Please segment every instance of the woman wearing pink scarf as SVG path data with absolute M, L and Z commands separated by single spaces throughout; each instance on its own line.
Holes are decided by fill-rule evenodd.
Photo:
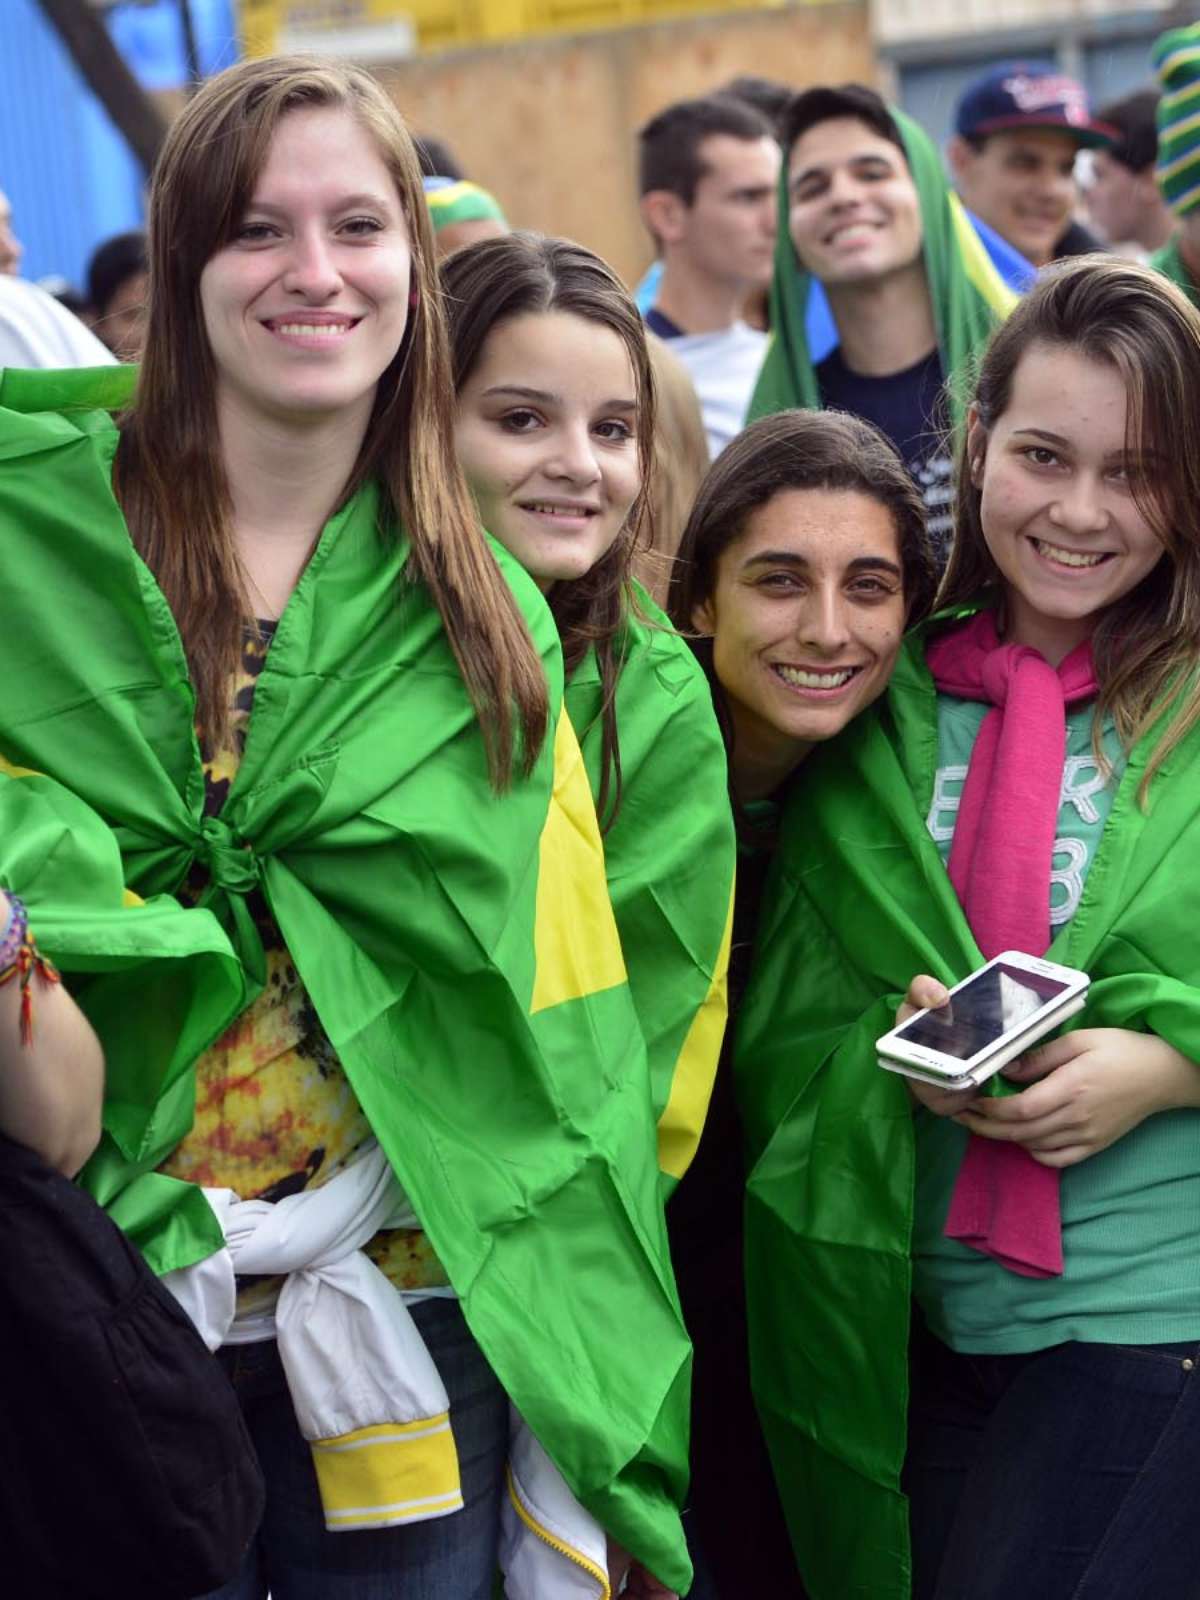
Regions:
M 1031 1052 L 1004 1075 L 1023 1092 L 966 1096 L 915 1085 L 917 1173 L 913 1247 L 917 1320 L 905 1487 L 911 1502 L 914 1595 L 945 1600 L 1019 1594 L 1026 1600 L 1192 1594 L 1195 1556 L 1172 1534 L 1170 1483 L 1195 1482 L 1200 1456 L 1195 1366 L 1199 1360 L 1200 1065 L 1149 1028 L 1095 1026 L 1091 1007 L 1078 1027 Z M 1200 714 L 1200 446 L 1194 421 L 1200 388 L 1200 316 L 1177 294 L 1135 267 L 1090 258 L 1043 280 L 996 337 L 983 364 L 961 468 L 957 541 L 939 604 L 972 612 L 926 640 L 925 657 L 936 691 L 937 772 L 927 821 L 977 945 L 987 958 L 1009 947 L 1043 955 L 1073 920 L 1093 913 L 1102 875 L 1121 874 L 1130 814 L 1152 810 L 1159 790 L 1195 776 L 1173 757 Z M 1173 978 L 1200 984 L 1197 947 L 1181 926 Z M 1195 901 L 1200 862 L 1182 853 L 1176 862 L 1180 906 Z M 940 1003 L 945 986 L 926 975 L 911 982 L 909 1006 Z
M 812 748 L 780 825 L 734 1046 L 734 1080 L 747 1150 L 745 1252 L 752 1389 L 809 1600 L 1186 1600 L 1200 1575 L 1200 1065 L 1200 315 L 1169 282 L 1129 263 L 1087 257 L 1046 273 L 996 335 L 983 360 L 958 470 L 955 547 L 934 618 L 907 635 L 885 692 L 832 741 Z M 933 1092 L 878 1069 L 876 1045 L 907 991 L 909 1005 L 939 1004 L 950 985 L 1008 946 L 1085 970 L 1092 979 L 1085 1011 L 981 1094 Z

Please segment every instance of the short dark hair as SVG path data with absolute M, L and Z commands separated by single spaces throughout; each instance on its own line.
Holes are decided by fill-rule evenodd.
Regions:
M 714 92 L 733 98 L 755 107 L 778 131 L 783 113 L 793 97 L 795 92 L 791 86 L 755 75 L 738 75 Z
M 786 159 L 797 140 L 814 126 L 827 121 L 847 118 L 857 120 L 897 146 L 907 162 L 907 153 L 900 130 L 886 103 L 878 93 L 864 85 L 850 83 L 839 86 L 820 86 L 802 91 L 791 100 L 782 114 L 779 137 Z
M 696 188 L 706 169 L 699 150 L 704 140 L 719 134 L 749 142 L 776 137 L 771 122 L 759 111 L 742 99 L 720 93 L 676 103 L 659 112 L 640 130 L 639 194 L 662 190 L 675 194 L 689 205 L 694 201 Z
M 422 177 L 441 177 L 457 181 L 465 178 L 464 170 L 446 142 L 439 137 L 429 134 L 416 134 L 413 141 Z
M 898 452 L 872 424 L 850 414 L 833 411 L 784 410 L 756 420 L 735 437 L 715 461 L 701 485 L 679 545 L 666 609 L 678 630 L 692 635 L 696 608 L 714 595 L 720 556 L 745 532 L 750 517 L 778 494 L 793 490 L 829 490 L 859 493 L 885 507 L 894 522 L 901 560 L 907 625 L 914 625 L 928 614 L 936 588 L 937 570 L 927 532 L 925 504 Z M 692 638 L 692 647 L 708 677 L 719 724 L 729 751 L 733 750 L 733 723 L 728 701 L 715 670 L 712 638 Z M 739 826 L 746 824 L 735 803 Z
M 87 290 L 89 303 L 95 312 L 103 314 L 121 285 L 131 277 L 148 272 L 147 238 L 143 231 L 135 230 L 114 236 L 103 242 L 92 255 L 87 271 Z
M 1156 162 L 1158 139 L 1156 112 L 1160 97 L 1158 90 L 1148 87 L 1129 94 L 1108 104 L 1097 113 L 1097 120 L 1114 128 L 1119 136 L 1104 152 L 1136 173 L 1143 173 Z

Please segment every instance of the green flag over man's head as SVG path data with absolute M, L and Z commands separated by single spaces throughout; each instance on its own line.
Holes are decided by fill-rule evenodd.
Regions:
M 943 369 L 949 385 L 953 413 L 957 419 L 965 405 L 964 382 L 992 332 L 1015 300 L 997 272 L 947 179 L 938 152 L 923 130 L 902 112 L 879 101 L 877 114 L 872 104 L 878 97 L 855 84 L 843 90 L 808 90 L 791 107 L 818 95 L 829 102 L 828 119 L 859 119 L 874 132 L 880 120 L 902 150 L 917 194 L 922 227 L 921 255 L 932 308 Z M 793 407 L 820 409 L 822 401 L 807 338 L 806 317 L 813 277 L 798 257 L 789 227 L 791 203 L 789 173 L 796 136 L 785 140 L 785 159 L 780 179 L 779 224 L 771 299 L 772 336 L 749 410 L 748 420 Z M 784 129 L 796 122 L 785 113 Z

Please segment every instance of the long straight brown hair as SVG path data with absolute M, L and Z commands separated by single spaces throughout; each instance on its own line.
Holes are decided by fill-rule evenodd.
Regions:
M 518 607 L 486 545 L 455 457 L 449 352 L 434 263 L 436 255 L 413 143 L 395 106 L 370 74 L 341 64 L 280 57 L 236 65 L 205 83 L 173 124 L 156 165 L 150 200 L 149 330 L 134 404 L 123 420 L 114 481 L 135 544 L 159 580 L 178 622 L 195 688 L 199 721 L 212 741 L 227 729 L 229 695 L 249 608 L 244 575 L 234 546 L 229 493 L 217 431 L 217 374 L 202 316 L 198 283 L 204 266 L 233 236 L 249 204 L 279 121 L 292 111 L 317 108 L 345 109 L 369 133 L 392 175 L 411 237 L 414 303 L 398 353 L 381 378 L 357 462 L 342 494 L 342 505 L 372 476 L 383 485 L 386 520 L 394 537 L 397 518 L 411 541 L 411 574 L 425 583 L 437 607 L 481 725 L 493 785 L 502 789 L 511 777 L 519 725 L 522 770 L 530 771 L 546 735 L 548 696 L 544 673 Z
M 594 648 L 602 681 L 602 772 L 597 808 L 603 824 L 610 826 L 619 807 L 621 788 L 620 754 L 615 699 L 621 665 L 623 627 L 635 602 L 631 578 L 635 553 L 653 545 L 653 512 L 650 491 L 655 432 L 655 387 L 644 327 L 633 301 L 612 268 L 593 252 L 573 242 L 524 231 L 466 246 L 445 259 L 440 270 L 450 335 L 455 391 L 460 391 L 480 360 L 489 334 L 501 323 L 521 315 L 563 311 L 609 328 L 623 340 L 633 368 L 637 403 L 636 444 L 642 488 L 615 544 L 583 577 L 551 586 L 547 598 L 559 629 L 567 678 Z
M 1163 543 L 1164 555 L 1144 580 L 1100 615 L 1091 638 L 1099 687 L 1092 733 L 1097 760 L 1106 767 L 1100 740 L 1109 716 L 1126 750 L 1166 714 L 1170 713 L 1148 762 L 1138 795 L 1144 806 L 1152 778 L 1168 754 L 1200 720 L 1200 430 L 1196 410 L 1200 387 L 1200 314 L 1174 284 L 1151 269 L 1110 257 L 1086 256 L 1047 270 L 992 338 L 980 370 L 974 402 L 981 429 L 965 436 L 958 465 L 954 546 L 937 601 L 940 608 L 1003 599 L 1001 577 L 984 537 L 981 508 L 988 431 L 1007 410 L 1019 361 L 1033 348 L 1066 349 L 1115 369 L 1124 382 L 1128 399 L 1126 447 L 1135 466 L 1130 485 L 1135 501 Z

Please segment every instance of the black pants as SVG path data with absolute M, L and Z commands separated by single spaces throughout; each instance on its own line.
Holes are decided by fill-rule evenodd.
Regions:
M 1196 1510 L 1200 1463 L 1200 1341 L 1173 1345 L 1127 1346 L 1069 1342 L 1030 1354 L 970 1355 L 955 1353 L 923 1330 L 914 1329 L 910 1439 L 904 1486 L 911 1499 L 915 1600 L 1195 1600 L 1200 1594 L 1200 1513 Z

